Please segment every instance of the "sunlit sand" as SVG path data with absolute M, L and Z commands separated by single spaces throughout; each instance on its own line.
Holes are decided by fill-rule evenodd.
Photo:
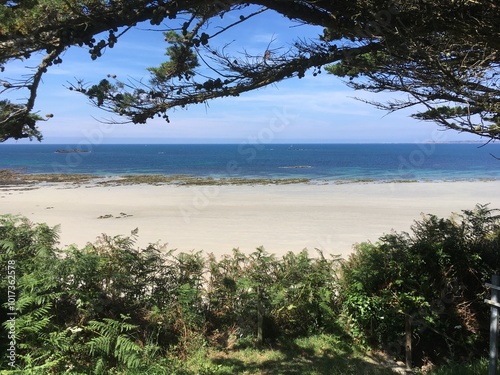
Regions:
M 20 214 L 35 222 L 45 222 L 52 226 L 60 224 L 60 247 L 73 244 L 81 246 L 94 241 L 102 232 L 111 235 L 128 235 L 138 227 L 137 247 L 142 247 L 154 242 L 168 243 L 168 248 L 176 248 L 183 251 L 198 250 L 223 254 L 237 247 L 247 253 L 262 245 L 270 252 L 278 254 L 309 248 L 312 255 L 316 248 L 331 254 L 349 255 L 355 242 L 376 241 L 380 236 L 393 230 L 408 231 L 413 222 L 423 213 L 432 213 L 442 217 L 447 217 L 464 209 L 471 209 L 478 203 L 490 203 L 491 208 L 500 208 L 500 181 L 478 181 L 472 182 L 370 183 L 267 185 L 243 186 L 226 185 L 220 186 L 203 186 L 143 185 L 100 187 L 90 184 L 74 187 L 61 183 L 29 189 L 24 186 L 0 189 L 0 213 Z

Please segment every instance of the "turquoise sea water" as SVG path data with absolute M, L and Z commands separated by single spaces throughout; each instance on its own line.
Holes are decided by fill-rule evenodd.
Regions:
M 29 173 L 86 173 L 104 176 L 128 174 L 155 174 L 250 178 L 308 178 L 314 180 L 374 180 L 378 181 L 403 180 L 461 180 L 500 179 L 500 159 L 500 144 L 490 144 L 483 146 L 479 144 L 318 144 L 274 145 L 252 144 L 198 145 L 82 145 L 78 146 L 45 144 L 16 145 L 10 144 L 0 144 L 0 169 L 19 169 Z M 74 153 L 56 153 L 62 149 L 70 150 L 76 148 L 88 152 Z

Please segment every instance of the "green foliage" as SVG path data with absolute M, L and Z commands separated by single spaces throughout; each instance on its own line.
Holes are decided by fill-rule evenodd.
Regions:
M 374 51 L 374 52 L 358 55 L 331 65 L 326 66 L 325 69 L 328 73 L 335 75 L 342 78 L 347 77 L 351 80 L 364 76 L 368 73 L 376 71 L 385 64 L 387 63 L 388 58 L 387 54 L 379 51 Z
M 446 106 L 439 106 L 417 114 L 413 115 L 412 117 L 422 120 L 431 120 L 439 116 L 442 116 L 446 118 L 454 118 L 458 116 L 466 116 L 471 111 L 470 107 L 464 106 L 456 106 L 452 107 Z
M 89 321 L 86 329 L 98 335 L 93 337 L 86 344 L 89 348 L 90 355 L 94 357 L 100 357 L 93 372 L 96 374 L 106 373 L 103 369 L 107 367 L 104 363 L 111 363 L 113 367 L 122 367 L 133 370 L 139 368 L 141 364 L 140 354 L 143 350 L 135 341 L 129 332 L 138 328 L 138 326 L 128 323 L 129 317 L 122 315 L 119 321 L 104 317 L 103 321 Z
M 170 351 L 183 359 L 209 342 L 223 348 L 235 347 L 240 339 L 255 337 L 257 330 L 257 304 L 260 298 L 264 315 L 264 337 L 273 340 L 281 336 L 294 336 L 323 331 L 330 332 L 335 328 L 335 313 L 334 298 L 336 294 L 335 259 L 310 258 L 305 251 L 278 259 L 261 248 L 247 256 L 235 249 L 233 255 L 217 260 L 212 256 L 207 259 L 200 253 L 176 253 L 155 245 L 142 249 L 134 249 L 134 237 L 102 236 L 93 244 L 81 249 L 70 247 L 60 254 L 55 246 L 57 239 L 56 228 L 33 224 L 23 218 L 7 216 L 1 218 L 2 262 L 12 260 L 16 262 L 18 297 L 15 305 L 19 315 L 16 326 L 19 367 L 30 372 L 61 371 L 66 368 L 97 373 L 126 370 L 140 371 L 143 366 L 153 366 Z
M 127 30 L 148 21 L 151 25 L 165 24 L 168 60 L 149 70 L 151 80 L 132 79 L 114 84 L 102 81 L 87 89 L 79 82 L 73 88 L 89 97 L 93 104 L 122 116 L 135 123 L 144 123 L 158 115 L 168 120 L 167 110 L 205 102 L 218 97 L 235 96 L 293 77 L 303 78 L 309 69 L 316 77 L 326 65 L 335 64 L 326 70 L 341 76 L 348 76 L 353 88 L 375 91 L 404 91 L 409 98 L 376 106 L 392 111 L 423 104 L 427 110 L 415 116 L 455 130 L 496 139 L 500 138 L 499 123 L 498 58 L 499 42 L 498 25 L 499 9 L 495 1 L 458 1 L 440 0 L 419 2 L 396 0 L 366 0 L 322 2 L 279 0 L 244 2 L 233 0 L 152 1 L 144 0 L 8 0 L 0 3 L 0 71 L 8 67 L 12 60 L 32 58 L 40 59 L 26 67 L 26 74 L 0 79 L 5 91 L 22 90 L 25 101 L 14 110 L 23 110 L 15 117 L 2 113 L 0 142 L 9 138 L 42 137 L 34 124 L 38 118 L 32 113 L 42 77 L 52 65 L 61 63 L 66 49 L 76 46 L 86 48 L 93 61 L 114 46 Z M 279 14 L 290 22 L 290 27 L 311 25 L 326 30 L 317 38 L 307 38 L 308 31 L 288 46 L 275 45 L 276 41 L 271 38 L 266 49 L 250 53 L 243 37 L 239 46 L 232 35 L 216 40 L 220 34 L 242 35 L 236 27 L 269 9 Z M 442 110 L 443 103 L 450 104 L 449 110 Z M 197 71 L 200 62 L 205 68 Z
M 452 363 L 438 368 L 433 370 L 428 373 L 430 375 L 470 375 L 487 374 L 489 366 L 487 359 L 481 359 L 468 363 Z M 497 374 L 500 370 L 500 366 L 497 370 Z
M 148 108 L 159 106 L 174 95 L 181 95 L 183 91 L 182 87 L 172 88 L 178 85 L 178 81 L 190 81 L 195 75 L 194 69 L 199 66 L 198 58 L 190 43 L 194 36 L 190 33 L 179 34 L 174 31 L 170 31 L 165 34 L 165 40 L 170 44 L 165 53 L 168 57 L 168 61 L 162 63 L 157 67 L 147 68 L 151 75 L 150 82 L 151 87 L 143 86 L 134 87 L 119 81 L 113 83 L 108 79 L 103 79 L 99 83 L 86 88 L 80 83 L 70 89 L 86 94 L 97 107 L 110 107 L 112 111 L 120 115 L 131 117 L 134 123 L 144 123 L 156 115 L 163 116 L 168 122 L 168 117 L 163 109 L 158 108 L 148 112 Z M 108 78 L 116 79 L 116 76 L 108 75 Z M 99 57 L 100 53 L 92 56 Z M 130 93 L 125 89 L 131 89 Z M 103 45 L 107 44 L 103 41 Z
M 304 250 L 297 254 L 290 252 L 284 256 L 280 263 L 276 279 L 270 287 L 270 294 L 273 298 L 271 314 L 275 321 L 276 326 L 284 333 L 288 335 L 304 335 L 322 332 L 333 332 L 336 327 L 336 317 L 338 313 L 336 303 L 336 297 L 338 293 L 338 282 L 336 272 L 339 259 L 327 260 L 320 251 L 318 258 L 309 258 L 308 251 Z
M 432 359 L 484 355 L 487 315 L 483 301 L 486 292 L 483 285 L 499 267 L 500 230 L 498 218 L 488 206 L 479 206 L 447 220 L 428 215 L 414 224 L 412 234 L 394 233 L 384 236 L 377 244 L 362 243 L 347 261 L 340 265 L 338 257 L 327 258 L 320 252 L 312 258 L 306 250 L 277 257 L 260 248 L 248 255 L 236 249 L 219 259 L 212 255 L 205 256 L 200 252 L 176 253 L 154 243 L 143 249 L 135 249 L 135 233 L 128 237 L 103 235 L 96 242 L 81 249 L 70 247 L 62 251 L 57 249 L 57 229 L 13 216 L 0 216 L 0 260 L 2 267 L 15 265 L 15 293 L 17 373 L 189 374 L 188 368 L 207 374 L 227 374 L 244 369 L 234 364 L 207 360 L 210 350 L 253 350 L 261 316 L 264 346 L 280 347 L 279 362 L 292 360 L 288 353 L 307 353 L 308 358 L 324 358 L 315 365 L 320 369 L 327 368 L 336 356 L 326 349 L 351 355 L 350 348 L 359 347 L 345 336 L 342 327 L 358 343 L 382 346 L 398 355 L 401 350 L 405 316 L 412 317 L 416 351 Z M 337 363 L 339 369 L 354 374 L 366 364 Z M 5 292 L 0 297 L 0 313 L 5 316 L 11 305 Z M 0 279 L 0 290 L 8 290 L 9 278 Z M 9 326 L 4 322 L 0 334 L 6 338 Z M 2 357 L 0 369 L 10 369 Z M 0 350 L 5 351 L 8 343 L 0 341 Z M 307 341 L 316 336 L 317 345 Z
M 193 36 L 189 34 L 181 35 L 174 31 L 165 32 L 165 39 L 170 45 L 167 49 L 166 54 L 169 58 L 169 61 L 163 63 L 158 67 L 148 68 L 148 72 L 152 73 L 151 83 L 157 85 L 168 84 L 172 78 L 175 78 L 188 80 L 195 75 L 194 68 L 199 66 L 198 58 L 196 54 L 189 45 L 184 42 L 188 41 Z
M 30 113 L 25 106 L 12 103 L 8 100 L 0 100 L 0 119 L 3 119 L 0 123 L 0 143 L 10 138 L 16 139 L 29 138 L 30 140 L 35 139 L 39 141 L 42 141 L 42 136 L 36 125 L 37 121 L 43 120 L 43 118 L 35 113 Z
M 225 256 L 218 262 L 213 256 L 209 257 L 208 267 L 210 274 L 208 286 L 208 322 L 214 339 L 217 344 L 231 347 L 236 344 L 237 336 L 255 335 L 257 331 L 257 306 L 259 299 L 264 313 L 263 331 L 264 339 L 272 340 L 282 336 L 297 336 L 323 332 L 334 332 L 336 328 L 336 304 L 337 287 L 336 270 L 339 259 L 328 260 L 320 253 L 318 258 L 311 258 L 306 250 L 296 254 L 290 252 L 280 259 L 268 253 L 262 248 L 258 248 L 253 254 L 246 255 L 235 249 L 232 256 Z
M 346 327 L 354 337 L 395 351 L 396 356 L 402 352 L 403 343 L 405 315 L 413 320 L 413 334 L 418 338 L 415 352 L 419 357 L 425 355 L 433 359 L 449 356 L 473 356 L 484 352 L 487 333 L 484 329 L 484 323 L 487 319 L 483 301 L 485 294 L 484 283 L 498 270 L 500 250 L 500 224 L 497 216 L 486 206 L 478 205 L 474 210 L 464 211 L 461 216 L 448 219 L 440 219 L 432 215 L 425 217 L 412 226 L 413 235 L 392 233 L 381 238 L 377 244 L 364 243 L 358 246 L 355 252 L 342 267 L 342 285 L 341 292 L 343 309 L 342 318 Z
M 54 341 L 60 342 L 58 335 L 61 328 L 56 325 L 53 318 L 57 301 L 61 294 L 55 275 L 57 271 L 57 254 L 55 247 L 57 240 L 57 228 L 51 228 L 44 224 L 35 225 L 24 218 L 12 216 L 1 216 L 0 221 L 0 262 L 1 266 L 10 265 L 9 270 L 14 271 L 13 279 L 3 278 L 0 282 L 0 290 L 4 291 L 8 289 L 7 284 L 14 286 L 12 294 L 3 293 L 0 298 L 1 314 L 6 317 L 8 311 L 15 314 L 15 339 L 18 350 L 17 355 L 25 362 L 34 367 L 43 366 L 48 367 L 48 363 L 56 367 L 63 361 L 62 354 L 59 350 L 54 350 Z M 2 337 L 7 337 L 7 321 L 3 325 Z M 2 341 L 1 349 L 5 352 L 6 342 Z

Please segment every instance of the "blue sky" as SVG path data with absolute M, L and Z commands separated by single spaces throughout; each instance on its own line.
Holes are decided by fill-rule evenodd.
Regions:
M 108 125 L 99 121 L 113 116 L 91 106 L 84 96 L 68 90 L 65 86 L 79 78 L 91 83 L 96 83 L 108 74 L 116 74 L 120 80 L 148 78 L 146 68 L 158 65 L 165 60 L 164 52 L 167 46 L 161 32 L 146 30 L 152 27 L 148 24 L 142 24 L 136 29 L 124 35 L 115 46 L 94 62 L 85 49 L 76 47 L 69 49 L 63 57 L 63 64 L 50 68 L 39 91 L 36 107 L 40 114 L 52 113 L 55 117 L 40 125 L 46 143 L 211 143 L 307 143 L 311 142 L 334 143 L 376 143 L 480 140 L 473 137 L 450 131 L 443 131 L 434 124 L 418 121 L 409 117 L 411 110 L 388 114 L 353 98 L 359 97 L 381 101 L 395 97 L 396 95 L 355 92 L 347 87 L 339 78 L 323 73 L 314 78 L 311 71 L 302 79 L 291 79 L 233 98 L 222 98 L 170 112 L 170 124 L 161 119 L 152 120 L 145 125 Z M 294 25 L 288 20 L 271 12 L 266 12 L 220 35 L 212 44 L 260 56 L 268 48 L 285 48 L 298 38 L 318 36 L 322 29 L 304 25 Z M 32 60 L 7 65 L 4 77 L 15 77 L 25 73 L 25 67 L 35 65 Z M 239 16 L 234 14 L 211 23 L 210 30 L 217 30 L 218 22 L 229 22 Z M 16 92 L 8 95 L 13 102 L 24 97 L 24 93 Z

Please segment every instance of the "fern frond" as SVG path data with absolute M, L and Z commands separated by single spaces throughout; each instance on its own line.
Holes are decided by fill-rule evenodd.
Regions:
M 7 256 L 10 253 L 14 252 L 16 247 L 15 243 L 11 240 L 9 239 L 4 239 L 0 240 L 0 249 L 4 250 Z
M 139 354 L 141 351 L 141 347 L 131 340 L 127 335 L 121 335 L 117 337 L 114 355 L 120 362 L 125 364 L 129 369 L 134 369 L 140 366 L 141 362 Z
M 99 358 L 96 363 L 93 373 L 97 375 L 102 375 L 107 374 L 107 371 L 106 364 L 103 358 Z
M 111 351 L 112 339 L 112 338 L 104 336 L 93 337 L 88 343 L 85 344 L 89 346 L 89 353 L 93 356 L 97 354 L 97 350 L 107 355 L 109 355 Z

